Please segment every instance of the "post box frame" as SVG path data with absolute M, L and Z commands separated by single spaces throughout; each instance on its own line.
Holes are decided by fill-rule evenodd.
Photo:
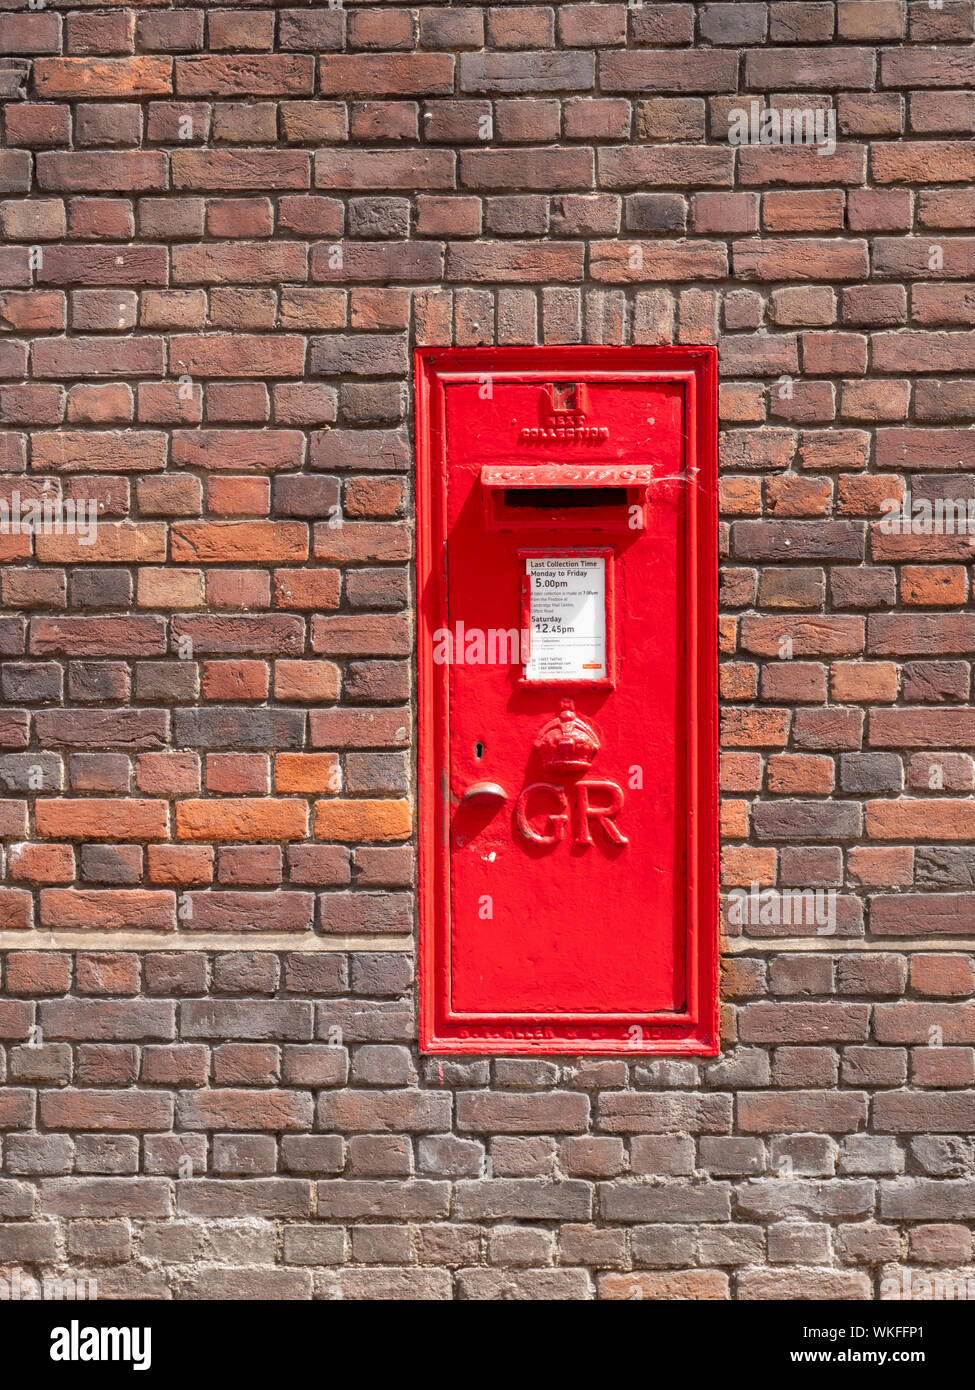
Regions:
M 420 348 L 415 351 L 416 421 L 416 490 L 417 666 L 419 837 L 419 1040 L 421 1052 L 485 1055 L 714 1055 L 718 1054 L 717 697 L 717 358 L 716 348 L 561 346 L 552 348 Z M 587 381 L 619 379 L 684 382 L 688 460 L 687 573 L 686 797 L 685 1010 L 646 1016 L 632 1038 L 600 1035 L 600 1026 L 585 1018 L 525 1016 L 523 1023 L 499 1016 L 493 1029 L 488 1015 L 468 1030 L 451 1014 L 449 976 L 449 855 L 448 672 L 433 662 L 433 633 L 447 624 L 445 387 L 451 382 L 513 379 L 543 384 L 577 377 Z M 605 533 L 594 533 L 597 548 Z

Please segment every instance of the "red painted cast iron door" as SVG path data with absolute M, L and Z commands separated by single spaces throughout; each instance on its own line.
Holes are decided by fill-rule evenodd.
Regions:
M 465 1051 L 713 1051 L 713 904 L 700 897 L 712 893 L 713 655 L 701 644 L 713 642 L 710 530 L 714 480 L 705 460 L 708 350 L 687 362 L 676 352 L 653 368 L 614 349 L 558 351 L 528 370 L 505 352 L 427 354 L 420 466 L 431 470 L 421 498 L 421 727 L 423 1045 Z

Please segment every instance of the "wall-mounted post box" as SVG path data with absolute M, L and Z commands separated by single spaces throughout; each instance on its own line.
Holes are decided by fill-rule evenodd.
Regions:
M 421 1048 L 427 1052 L 714 1054 L 717 1048 L 716 711 L 716 354 L 713 348 L 561 347 L 418 350 L 417 356 L 417 457 Z

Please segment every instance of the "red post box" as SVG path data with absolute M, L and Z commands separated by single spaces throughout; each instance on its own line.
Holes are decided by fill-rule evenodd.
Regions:
M 417 355 L 417 454 L 421 1048 L 429 1053 L 713 1054 L 717 1051 L 716 536 L 716 354 L 714 348 L 558 347 L 418 350 Z

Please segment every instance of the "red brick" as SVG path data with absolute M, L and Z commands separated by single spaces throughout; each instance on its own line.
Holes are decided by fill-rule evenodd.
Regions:
M 314 913 L 314 894 L 285 891 L 253 893 L 236 891 L 223 892 L 206 891 L 186 894 L 189 910 L 182 920 L 185 929 L 209 932 L 304 932 L 312 929 Z
M 241 562 L 275 564 L 307 559 L 309 546 L 307 526 L 298 522 L 241 521 L 237 522 L 180 522 L 172 528 L 172 560 L 183 563 L 226 563 Z
M 37 94 L 43 98 L 88 100 L 100 97 L 143 97 L 166 94 L 172 91 L 171 77 L 172 61 L 164 57 L 139 56 L 128 58 L 38 58 L 34 64 L 34 83 Z
M 925 995 L 937 997 L 969 996 L 975 984 L 975 969 L 971 956 L 939 952 L 930 954 L 915 954 L 911 960 L 911 984 L 916 991 Z
M 54 952 L 21 951 L 10 953 L 7 958 L 6 977 L 7 992 L 14 994 L 63 994 L 69 987 L 71 956 Z
M 126 840 L 164 839 L 167 834 L 166 804 L 162 801 L 129 799 L 124 801 L 107 800 L 103 798 L 79 799 L 57 798 L 38 798 L 35 808 L 35 822 L 38 833 L 46 837 L 59 838 Z
M 15 882 L 54 883 L 70 883 L 74 880 L 75 864 L 73 851 L 70 845 L 56 845 L 24 844 L 11 846 L 8 853 L 9 877 Z
M 233 753 L 211 753 L 206 756 L 206 790 L 237 795 L 267 795 L 270 791 L 270 762 L 267 754 Z
M 211 846 L 179 845 L 149 845 L 148 850 L 148 875 L 150 882 L 174 887 L 195 886 L 209 883 L 213 876 L 214 853 Z
M 36 162 L 36 180 L 41 189 L 74 192 L 121 192 L 126 194 L 166 189 L 168 181 L 167 157 L 158 151 L 114 151 L 63 152 L 47 151 L 39 152 Z
M 877 839 L 936 841 L 956 841 L 970 838 L 975 820 L 975 803 L 944 798 L 919 800 L 905 798 L 899 801 L 871 801 L 866 803 L 866 825 L 868 836 Z
M 164 1093 L 127 1090 L 71 1090 L 44 1093 L 40 1109 L 42 1123 L 48 1128 L 105 1131 L 129 1131 L 168 1130 L 172 1123 L 172 1099 Z
M 134 890 L 84 890 L 49 888 L 40 891 L 40 923 L 43 927 L 65 930 L 87 929 L 109 931 L 144 930 L 174 930 L 176 926 L 176 896 L 168 891 Z
M 309 188 L 311 176 L 309 156 L 305 152 L 283 150 L 255 149 L 245 151 L 219 150 L 177 150 L 171 157 L 173 187 L 179 189 L 196 189 L 222 191 L 256 190 L 261 191 L 276 189 L 297 190 Z M 211 62 L 206 59 L 208 70 Z
M 210 661 L 203 664 L 203 695 L 210 700 L 260 700 L 266 697 L 268 690 L 268 671 L 264 661 Z

